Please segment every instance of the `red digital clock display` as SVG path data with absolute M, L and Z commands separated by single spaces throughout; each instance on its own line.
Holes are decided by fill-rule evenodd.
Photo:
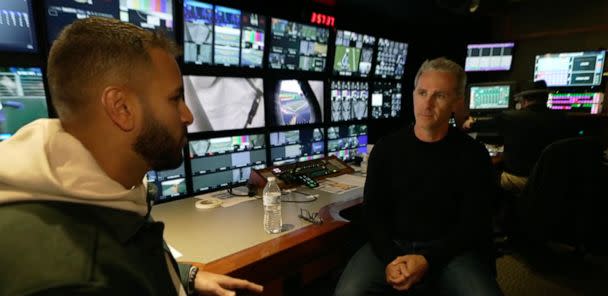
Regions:
M 314 24 L 321 25 L 329 27 L 335 27 L 335 18 L 332 16 L 324 14 L 313 12 L 312 11 L 310 22 Z

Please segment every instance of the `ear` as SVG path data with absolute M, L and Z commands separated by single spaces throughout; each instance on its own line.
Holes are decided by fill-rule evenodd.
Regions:
M 114 86 L 109 86 L 104 89 L 101 98 L 101 102 L 106 113 L 115 125 L 124 131 L 132 131 L 135 127 L 135 103 L 132 96 L 129 96 L 127 91 L 123 88 Z

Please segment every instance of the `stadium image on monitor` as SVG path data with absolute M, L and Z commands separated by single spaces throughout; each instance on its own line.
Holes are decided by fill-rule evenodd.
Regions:
M 264 16 L 252 13 L 243 13 L 242 18 L 241 56 L 241 66 L 256 68 L 261 68 L 262 66 L 264 47 L 266 19 Z
M 398 42 L 386 39 L 380 38 L 378 42 L 378 52 L 375 67 L 375 77 L 401 79 L 404 73 L 404 68 L 406 60 L 408 45 L 407 43 Z
M 276 82 L 274 96 L 271 101 L 273 113 L 272 119 L 275 126 L 281 126 L 316 123 L 322 123 L 323 119 L 323 81 L 317 81 L 281 80 Z
M 62 29 L 67 25 L 78 19 L 82 19 L 95 16 L 98 17 L 114 18 L 119 19 L 120 10 L 119 9 L 119 0 L 93 0 L 89 1 L 69 0 L 45 0 L 46 15 L 47 21 L 47 35 L 49 44 L 53 42 L 57 37 Z
M 202 76 L 184 76 L 184 92 L 185 100 L 193 115 L 194 121 L 188 128 L 189 133 L 213 131 L 254 128 L 264 127 L 264 105 L 263 82 L 262 78 L 245 78 Z
M 335 122 L 367 119 L 368 115 L 369 87 L 369 82 L 349 81 L 331 81 L 331 121 Z
M 598 114 L 602 112 L 604 94 L 600 92 L 592 92 L 588 93 L 550 93 L 548 98 L 547 105 L 550 109 L 557 110 L 564 110 L 570 112 L 578 112 L 592 114 Z
M 559 53 L 541 55 L 537 55 L 535 60 L 534 81 L 541 80 L 545 80 L 548 86 L 552 87 L 573 86 L 597 86 L 601 83 L 605 57 L 605 51 L 590 51 L 586 52 L 581 52 Z
M 485 110 L 508 109 L 511 95 L 511 84 L 506 83 L 502 84 L 497 83 L 495 84 L 482 84 L 476 85 L 474 84 L 470 85 L 469 98 L 469 106 L 471 110 Z
M 155 202 L 162 202 L 176 199 L 187 194 L 186 177 L 183 163 L 178 169 L 159 171 L 150 171 L 146 174 L 148 186 L 153 183 L 156 187 L 157 191 L 155 198 Z
M 350 161 L 354 160 L 355 156 L 365 154 L 367 153 L 367 145 L 368 141 L 367 132 L 367 125 L 349 125 L 347 126 L 342 126 L 328 127 L 327 131 L 328 145 L 328 155 L 330 156 L 334 155 L 345 161 Z
M 241 11 L 236 9 L 229 8 L 221 6 L 215 6 L 215 23 L 214 30 L 215 34 L 214 51 L 214 64 L 229 66 L 232 65 L 239 65 L 240 33 Z
M 327 46 L 329 35 L 329 29 L 305 25 L 280 19 L 272 18 L 271 22 L 272 28 L 271 46 L 269 56 L 269 64 L 271 69 L 281 69 L 323 72 L 325 68 L 327 52 Z
M 398 117 L 401 111 L 402 91 L 402 84 L 398 82 L 375 81 L 371 101 L 371 106 L 372 118 L 376 119 L 385 118 Z
M 478 71 L 500 71 L 509 70 L 511 66 L 514 43 L 492 43 L 488 44 L 471 44 L 467 46 L 467 55 L 465 63 L 465 71 L 469 72 Z
M 373 53 L 373 49 L 375 44 L 376 39 L 375 37 L 346 31 L 338 30 L 335 43 L 336 47 L 335 52 L 333 70 L 335 74 L 347 76 L 354 76 L 367 77 L 371 69 Z
M 23 126 L 37 119 L 48 117 L 48 111 L 42 76 L 40 68 L 28 68 L 0 67 L 0 141 L 7 139 Z
M 170 36 L 174 35 L 172 0 L 156 0 L 152 1 L 146 0 L 120 0 L 120 20 L 134 24 L 145 29 L 161 31 Z M 104 1 L 95 1 L 99 3 Z
M 325 148 L 323 131 L 318 128 L 306 128 L 302 129 L 270 133 L 271 157 L 272 165 L 281 165 L 316 159 L 324 158 Z
M 191 163 L 191 167 L 193 179 L 193 190 L 197 193 L 211 191 L 245 184 L 249 178 L 250 173 L 252 169 L 261 169 L 266 167 L 266 145 L 263 134 L 256 134 L 254 135 L 246 135 L 216 138 L 192 141 L 189 143 Z
M 35 27 L 32 11 L 31 0 L 5 0 L 0 2 L 0 51 L 17 52 L 37 52 L 37 47 Z
M 184 3 L 184 63 L 207 64 L 212 64 L 213 29 L 213 5 L 192 0 L 186 0 Z

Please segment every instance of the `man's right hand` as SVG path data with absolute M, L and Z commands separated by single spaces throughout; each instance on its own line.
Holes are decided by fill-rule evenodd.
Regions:
M 232 296 L 236 295 L 235 290 L 239 289 L 251 291 L 260 294 L 263 290 L 262 286 L 245 280 L 233 278 L 225 275 L 216 274 L 204 271 L 199 271 L 196 276 L 195 281 L 195 290 L 198 294 L 202 295 L 225 296 Z
M 387 265 L 386 270 L 385 268 L 387 282 L 395 289 L 401 291 L 409 290 L 413 285 L 421 281 L 428 269 L 428 262 L 424 256 L 420 255 L 406 255 L 404 256 L 400 256 Z

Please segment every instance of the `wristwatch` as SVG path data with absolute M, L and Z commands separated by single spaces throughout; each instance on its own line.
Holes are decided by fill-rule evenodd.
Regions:
M 199 269 L 197 266 L 192 265 L 189 270 L 188 276 L 188 280 L 187 284 L 186 291 L 188 295 L 194 295 L 195 293 L 195 279 Z

